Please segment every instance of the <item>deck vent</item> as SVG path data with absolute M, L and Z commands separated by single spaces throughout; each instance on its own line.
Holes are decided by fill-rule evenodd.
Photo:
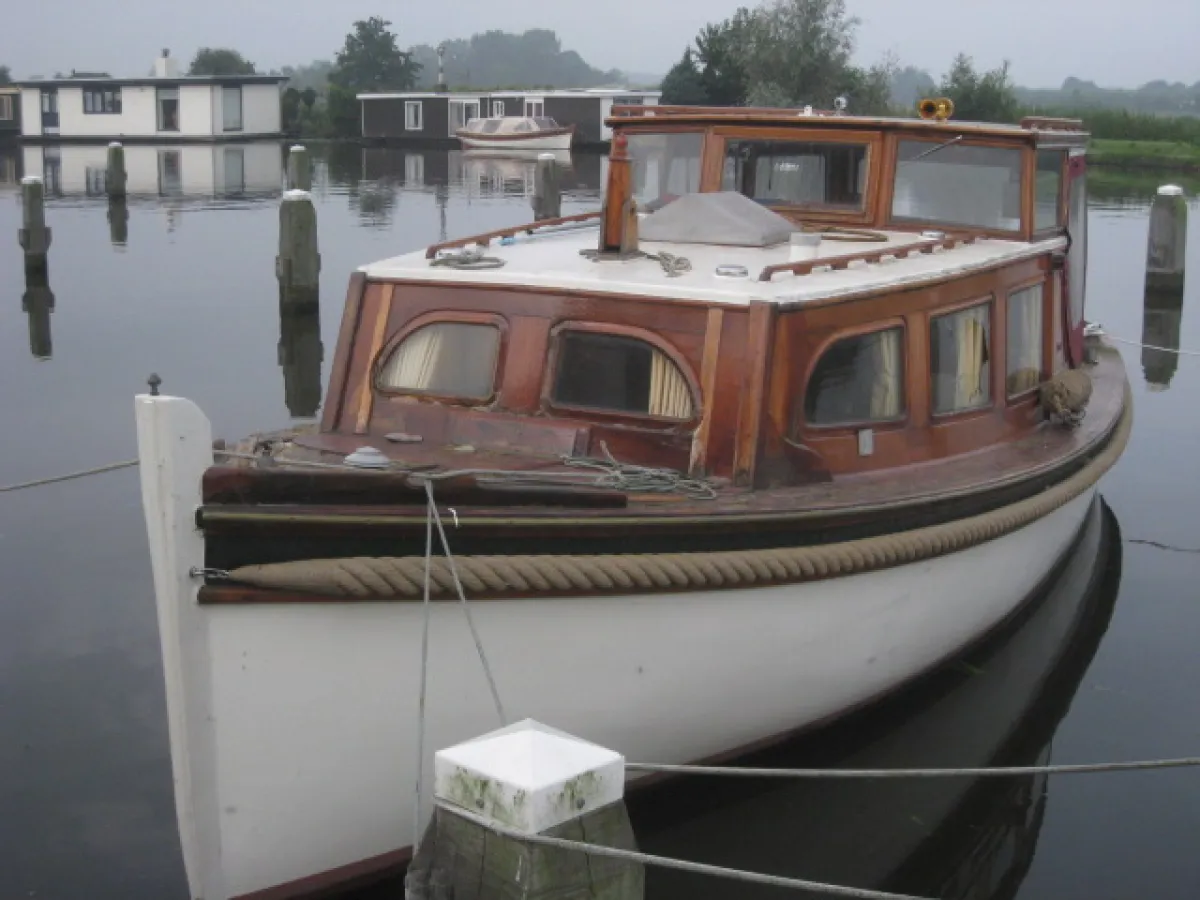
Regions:
M 795 227 L 788 219 L 737 192 L 711 192 L 684 195 L 649 215 L 639 223 L 639 236 L 644 241 L 759 247 L 774 246 L 788 241 Z

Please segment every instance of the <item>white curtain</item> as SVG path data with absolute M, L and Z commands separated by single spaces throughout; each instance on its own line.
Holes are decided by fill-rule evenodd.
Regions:
M 876 349 L 875 377 L 871 386 L 870 415 L 871 420 L 893 419 L 902 413 L 902 400 L 901 329 L 891 329 L 873 336 Z
M 1007 392 L 1010 397 L 1035 388 L 1041 380 L 1043 334 L 1043 289 L 1040 284 L 1014 293 L 1009 296 L 1007 310 L 1008 319 L 1007 338 Z
M 693 404 L 690 390 L 685 378 L 672 361 L 664 354 L 656 350 L 652 353 L 650 393 L 648 413 L 653 416 L 681 419 L 690 419 L 693 414 Z
M 381 372 L 381 387 L 402 390 L 428 390 L 434 387 L 434 376 L 441 358 L 444 341 L 443 326 L 430 325 L 413 332 L 401 344 L 392 355 Z
M 982 306 L 955 315 L 957 359 L 955 377 L 954 408 L 961 410 L 979 406 L 986 402 L 990 394 L 987 375 L 987 328 L 990 306 Z

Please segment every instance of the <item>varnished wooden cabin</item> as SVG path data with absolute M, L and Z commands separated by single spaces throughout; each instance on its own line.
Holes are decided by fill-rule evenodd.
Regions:
M 1084 364 L 1085 136 L 1077 122 L 1034 118 L 1009 126 L 767 110 L 618 108 L 605 211 L 477 236 L 366 266 L 351 279 L 319 431 L 274 445 L 282 459 L 334 462 L 367 445 L 389 457 L 393 475 L 358 476 L 221 468 L 210 472 L 205 522 L 213 565 L 370 552 L 423 533 L 423 513 L 402 508 L 423 498 L 405 471 L 557 469 L 563 457 L 603 458 L 675 470 L 712 483 L 717 498 L 585 492 L 473 482 L 475 492 L 458 495 L 461 540 L 478 553 L 513 547 L 512 540 L 587 540 L 593 549 L 626 549 L 655 534 L 677 548 L 829 540 L 938 521 L 1011 503 L 1067 476 L 1105 446 L 1124 408 L 1124 373 L 1115 357 L 1091 367 L 1092 402 L 1082 428 L 1062 429 L 1050 424 L 1039 388 L 1055 374 Z M 775 214 L 793 228 L 822 234 L 816 259 L 796 259 Z M 252 551 L 239 539 L 277 525 L 282 543 Z M 482 261 L 455 255 L 471 243 L 490 254 Z M 262 504 L 306 503 L 274 517 Z M 346 509 L 348 502 L 377 507 L 365 517 Z M 360 544 L 369 525 L 380 544 Z M 564 517 L 562 506 L 591 507 Z

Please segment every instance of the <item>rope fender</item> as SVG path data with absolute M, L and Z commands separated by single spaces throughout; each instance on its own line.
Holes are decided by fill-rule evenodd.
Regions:
M 1132 430 L 1132 397 L 1127 384 L 1123 413 L 1106 446 L 1079 471 L 1048 490 L 1008 506 L 968 518 L 898 533 L 826 545 L 748 550 L 657 554 L 454 556 L 467 595 L 518 596 L 563 593 L 599 593 L 612 594 L 743 587 L 797 583 L 866 572 L 917 562 L 973 547 L 1010 533 L 1059 509 L 1095 485 L 1122 454 Z M 259 588 L 356 599 L 422 598 L 426 560 L 423 556 L 323 559 L 240 567 L 227 574 L 229 581 Z M 446 556 L 433 557 L 430 568 L 430 596 L 456 598 L 455 580 Z

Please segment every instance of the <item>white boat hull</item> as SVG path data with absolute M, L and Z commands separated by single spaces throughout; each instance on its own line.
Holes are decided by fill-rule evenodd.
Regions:
M 202 469 L 211 462 L 211 430 L 201 411 L 184 399 L 142 396 L 137 401 L 144 498 L 155 577 L 181 834 L 193 896 L 222 900 L 316 875 L 409 846 L 414 838 L 414 794 L 422 606 L 412 602 L 280 604 L 199 607 L 190 568 L 202 565 L 202 539 L 193 526 Z M 510 719 L 532 717 L 645 762 L 685 762 L 711 757 L 830 718 L 895 688 L 989 631 L 1017 609 L 1073 541 L 1095 495 L 1091 489 L 1048 516 L 986 544 L 912 565 L 800 585 L 640 596 L 486 601 L 473 604 L 473 614 Z M 457 604 L 437 603 L 432 607 L 425 757 L 427 774 L 433 751 L 488 731 L 500 724 L 470 634 Z
M 490 139 L 486 136 L 472 137 L 460 134 L 459 139 L 463 146 L 469 148 L 486 148 L 517 151 L 543 150 L 547 151 L 564 150 L 569 150 L 572 144 L 573 133 L 568 132 L 559 134 L 542 136 L 533 136 L 526 138 L 498 140 Z

